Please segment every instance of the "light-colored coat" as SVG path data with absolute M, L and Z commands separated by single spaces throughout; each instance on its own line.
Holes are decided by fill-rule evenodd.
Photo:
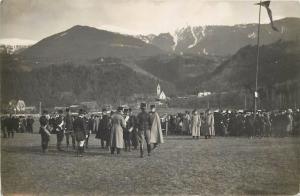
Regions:
M 124 144 L 123 135 L 123 128 L 121 127 L 125 127 L 125 121 L 122 115 L 118 113 L 117 113 L 113 115 L 111 119 L 112 126 L 111 131 L 111 147 L 119 148 L 123 148 Z
M 200 138 L 200 133 L 201 121 L 200 117 L 197 113 L 196 116 L 194 113 L 192 116 L 191 122 L 192 136 L 199 136 Z
M 206 119 L 206 123 L 208 127 L 208 134 L 211 136 L 215 136 L 214 121 L 214 117 L 213 113 L 212 113 L 208 114 L 208 115 Z
M 160 118 L 157 112 L 155 112 L 149 115 L 154 115 L 153 117 L 153 121 L 151 127 L 151 132 L 150 130 L 151 135 L 150 136 L 150 143 L 157 144 L 164 143 L 164 142 L 161 126 Z
M 288 119 L 288 123 L 286 127 L 286 131 L 289 133 L 291 133 L 293 129 L 293 116 L 290 114 L 288 114 L 287 119 Z

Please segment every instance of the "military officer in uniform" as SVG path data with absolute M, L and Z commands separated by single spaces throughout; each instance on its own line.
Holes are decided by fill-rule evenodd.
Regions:
M 88 135 L 87 130 L 87 123 L 84 116 L 84 112 L 81 108 L 79 111 L 79 115 L 74 121 L 73 125 L 75 138 L 77 143 L 77 154 L 80 156 L 82 156 L 84 152 L 84 147 L 86 139 Z
M 66 115 L 64 121 L 65 119 L 65 128 L 66 144 L 68 149 L 69 145 L 69 139 L 71 136 L 71 140 L 73 149 L 75 149 L 75 139 L 73 129 L 73 118 L 72 116 L 69 108 L 66 108 Z
M 144 140 L 146 141 L 147 147 L 148 156 L 150 156 L 151 151 L 150 138 L 151 121 L 149 113 L 146 112 L 146 103 L 141 103 L 140 108 L 141 108 L 141 112 L 138 114 L 137 119 L 138 134 L 139 138 L 140 150 L 140 157 L 142 158 L 144 154 L 143 146 L 144 144 Z
M 42 150 L 44 153 L 47 152 L 48 148 L 48 144 L 50 140 L 50 134 L 51 136 L 50 132 L 48 124 L 49 124 L 49 116 L 47 115 L 47 111 L 43 111 L 43 115 L 41 116 L 39 120 L 40 124 L 40 128 L 39 132 L 41 136 L 41 142 Z
M 137 125 L 136 120 L 137 122 L 136 116 L 132 113 L 132 109 L 130 107 L 129 110 L 129 119 L 127 123 L 127 126 L 130 133 L 131 131 L 131 135 L 130 140 L 131 138 L 132 145 L 134 148 L 136 150 L 138 146 L 138 138 Z
M 105 108 L 101 111 L 103 112 L 103 116 L 101 120 L 100 118 L 98 129 L 98 131 L 96 135 L 96 138 L 101 140 L 101 148 L 104 148 L 104 144 L 108 149 L 110 146 L 110 139 L 111 123 L 111 119 L 109 115 L 108 116 L 108 112 Z
M 130 117 L 128 113 L 129 110 L 128 109 L 124 109 L 124 113 L 125 125 L 126 125 L 124 129 L 123 128 L 124 132 L 124 137 L 125 147 L 125 151 L 131 151 L 131 141 L 132 129 L 131 129 L 129 121 Z
M 85 143 L 87 149 L 88 147 L 89 138 L 92 132 L 94 127 L 94 122 L 95 124 L 94 119 L 95 118 L 94 115 L 91 115 L 90 118 L 86 118 L 87 123 L 88 127 L 88 132 L 87 132 L 88 134 L 88 138 L 87 136 Z
M 62 114 L 63 116 L 63 110 L 59 110 L 58 113 L 55 118 L 55 131 L 57 135 L 57 149 L 60 151 L 62 151 L 61 146 L 62 140 L 63 142 L 64 134 L 64 120 Z

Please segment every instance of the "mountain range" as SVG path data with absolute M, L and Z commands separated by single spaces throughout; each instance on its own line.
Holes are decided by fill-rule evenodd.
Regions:
M 178 54 L 195 54 L 225 56 L 234 54 L 241 48 L 247 45 L 257 45 L 257 24 L 239 24 L 241 25 L 227 26 L 188 26 L 178 29 L 174 32 L 168 33 L 162 33 L 158 35 L 147 35 L 149 36 L 142 35 L 136 36 L 147 43 L 153 44 L 163 50 L 170 52 L 174 52 Z M 300 18 L 285 18 L 280 20 L 275 21 L 274 24 L 279 30 L 279 32 L 273 30 L 269 24 L 262 24 L 260 38 L 262 45 L 270 44 L 279 40 L 290 41 L 300 39 Z
M 168 96 L 194 93 L 199 90 L 226 91 L 244 89 L 246 85 L 253 89 L 253 71 L 255 67 L 256 43 L 256 34 L 257 24 L 244 24 L 232 26 L 208 26 L 186 27 L 179 29 L 174 33 L 164 33 L 157 35 L 145 35 L 133 36 L 116 33 L 85 26 L 75 26 L 67 30 L 48 37 L 17 54 L 2 54 L 1 59 L 2 64 L 1 91 L 3 102 L 17 97 L 20 98 L 24 97 L 25 101 L 33 104 L 40 100 L 46 100 L 49 106 L 54 106 L 57 102 L 64 104 L 74 101 L 94 100 L 103 101 L 113 100 L 116 104 L 119 100 L 128 101 L 128 96 L 137 93 L 154 94 L 156 83 L 160 82 Z M 300 18 L 286 18 L 274 22 L 280 32 L 273 31 L 268 23 L 262 25 L 261 34 L 262 56 L 261 60 L 262 68 L 262 76 L 267 74 L 269 78 L 279 78 L 281 79 L 266 81 L 270 85 L 284 82 L 297 78 L 299 67 L 299 52 Z M 285 69 L 292 70 L 281 77 L 280 75 Z M 289 67 L 285 67 L 285 62 L 289 62 Z M 31 86 L 31 90 L 28 90 L 27 86 Z

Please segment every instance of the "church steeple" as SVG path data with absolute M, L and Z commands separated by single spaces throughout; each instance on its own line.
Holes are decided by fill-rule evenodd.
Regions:
M 157 85 L 157 96 L 159 96 L 161 92 L 161 88 L 159 82 Z

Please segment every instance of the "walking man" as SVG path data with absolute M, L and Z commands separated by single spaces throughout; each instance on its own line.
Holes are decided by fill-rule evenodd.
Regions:
M 82 156 L 83 156 L 84 151 L 84 147 L 85 141 L 88 135 L 87 132 L 87 125 L 86 121 L 84 117 L 84 112 L 81 108 L 79 111 L 79 115 L 74 121 L 73 125 L 75 138 L 77 142 L 77 155 Z
M 150 133 L 151 133 L 150 139 L 150 143 L 154 145 L 153 148 L 154 150 L 159 144 L 164 143 L 162 131 L 161 126 L 160 118 L 157 112 L 156 113 L 156 109 L 155 105 L 151 105 L 150 108 L 151 108 L 150 115 L 151 129 Z
M 150 133 L 151 126 L 151 122 L 149 113 L 146 112 L 146 103 L 141 103 L 140 108 L 141 108 L 141 112 L 138 114 L 137 119 L 138 132 L 140 148 L 140 157 L 142 158 L 144 154 L 143 148 L 144 140 L 146 141 L 147 147 L 148 156 L 150 156 L 151 151 L 150 138 L 151 134 Z

